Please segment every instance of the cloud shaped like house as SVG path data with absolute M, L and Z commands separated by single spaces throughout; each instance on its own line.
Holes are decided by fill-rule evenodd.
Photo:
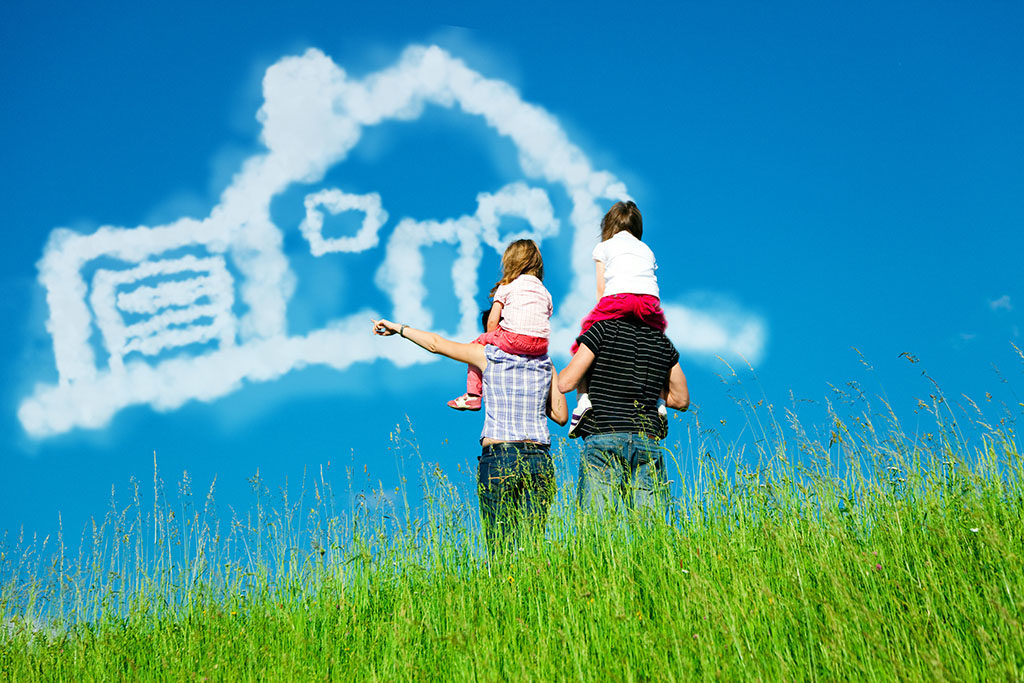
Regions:
M 192 399 L 210 400 L 227 395 L 247 381 L 267 381 L 309 364 L 339 368 L 383 358 L 402 365 L 433 359 L 409 345 L 377 344 L 367 332 L 367 318 L 381 313 L 426 328 L 434 321 L 425 304 L 423 248 L 448 243 L 457 255 L 452 271 L 460 318 L 452 336 L 472 338 L 477 324 L 477 276 L 484 248 L 501 252 L 509 240 L 526 236 L 542 240 L 564 229 L 545 190 L 528 183 L 558 185 L 571 200 L 570 290 L 558 303 L 551 348 L 567 348 L 580 320 L 593 303 L 591 248 L 604 203 L 629 197 L 626 186 L 609 172 L 596 169 L 549 112 L 523 100 L 509 83 L 486 78 L 438 47 L 412 46 L 391 67 L 361 79 L 352 78 L 320 50 L 281 59 L 267 70 L 263 82 L 264 103 L 258 114 L 266 151 L 246 160 L 206 219 L 185 218 L 160 226 L 103 227 L 88 235 L 55 228 L 39 263 L 39 281 L 45 289 L 58 383 L 40 386 L 19 405 L 19 419 L 30 436 L 43 437 L 76 428 L 101 428 L 122 408 L 143 403 L 165 411 Z M 375 282 L 392 300 L 392 311 L 358 311 L 305 334 L 289 334 L 286 309 L 295 290 L 295 276 L 283 248 L 284 233 L 271 219 L 270 202 L 292 185 L 318 182 L 357 145 L 365 128 L 393 120 L 415 121 L 429 104 L 459 109 L 514 143 L 524 179 L 478 195 L 474 214 L 426 221 L 403 217 L 386 237 L 385 255 Z M 331 187 L 307 195 L 300 231 L 316 258 L 363 251 L 378 245 L 389 216 L 377 193 L 355 195 Z M 760 357 L 764 343 L 764 323 L 749 314 L 727 316 L 666 303 L 671 330 L 687 330 L 674 339 L 682 352 Z M 352 237 L 324 238 L 324 212 L 359 211 L 365 218 Z M 518 234 L 499 236 L 498 225 L 507 215 L 523 219 L 529 228 Z

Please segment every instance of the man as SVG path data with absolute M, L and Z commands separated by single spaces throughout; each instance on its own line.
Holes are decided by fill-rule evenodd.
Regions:
M 592 408 L 583 418 L 577 431 L 584 439 L 578 494 L 580 505 L 601 512 L 621 495 L 626 507 L 661 511 L 665 498 L 664 456 L 661 442 L 667 435 L 667 419 L 657 411 L 659 393 L 667 385 L 667 406 L 684 412 L 690 406 L 686 377 L 678 363 L 679 354 L 663 333 L 641 322 L 631 319 L 598 320 L 578 338 L 579 348 L 569 364 L 558 376 L 558 390 L 564 393 L 574 390 L 584 377 L 588 381 Z

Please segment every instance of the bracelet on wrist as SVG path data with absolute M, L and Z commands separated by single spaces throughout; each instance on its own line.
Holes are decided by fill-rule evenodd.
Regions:
M 402 324 L 399 331 L 400 336 L 404 338 L 404 330 L 407 326 L 406 324 Z

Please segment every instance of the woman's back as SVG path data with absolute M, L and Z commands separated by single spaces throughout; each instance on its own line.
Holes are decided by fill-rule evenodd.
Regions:
M 543 444 L 550 444 L 550 436 L 547 423 L 547 405 L 552 382 L 553 365 L 548 355 L 528 357 L 506 353 L 496 346 L 488 345 L 485 349 L 487 364 L 483 372 L 483 402 L 485 417 L 481 439 L 492 439 L 498 441 L 530 441 Z

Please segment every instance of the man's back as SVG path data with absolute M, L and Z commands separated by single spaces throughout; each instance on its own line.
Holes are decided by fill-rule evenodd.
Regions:
M 667 435 L 667 420 L 657 412 L 657 400 L 673 366 L 678 362 L 679 354 L 664 334 L 632 319 L 615 319 L 595 322 L 591 328 L 577 340 L 594 352 L 595 358 L 588 375 L 589 394 L 593 407 L 584 418 L 579 431 L 583 436 L 615 432 L 642 433 L 659 440 Z

